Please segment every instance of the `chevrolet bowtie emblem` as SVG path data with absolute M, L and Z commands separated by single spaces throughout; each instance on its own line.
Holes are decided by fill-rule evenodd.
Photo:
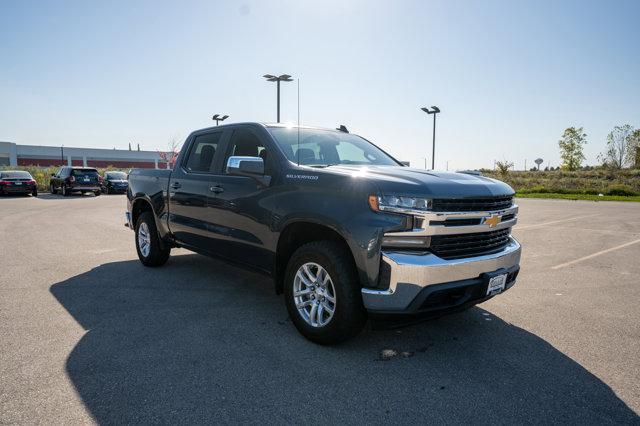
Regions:
M 488 225 L 491 229 L 492 228 L 496 226 L 500 223 L 502 218 L 500 215 L 495 215 L 495 214 L 488 217 L 485 217 L 483 223 Z

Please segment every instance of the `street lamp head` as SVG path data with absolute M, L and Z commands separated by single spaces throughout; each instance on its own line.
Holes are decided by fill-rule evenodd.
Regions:
M 219 121 L 223 121 L 229 117 L 229 115 L 227 115 L 215 114 L 212 118 L 212 120 L 216 122 L 216 125 L 220 124 L 219 123 Z
M 426 107 L 423 107 L 420 109 L 428 114 L 435 114 L 440 113 L 440 109 L 439 108 L 435 106 L 431 106 L 432 110 L 430 110 Z
M 264 78 L 271 82 L 285 81 L 288 82 L 293 81 L 293 80 L 290 75 L 286 74 L 283 74 L 279 76 L 275 76 L 270 74 L 265 74 L 267 75 L 263 75 Z

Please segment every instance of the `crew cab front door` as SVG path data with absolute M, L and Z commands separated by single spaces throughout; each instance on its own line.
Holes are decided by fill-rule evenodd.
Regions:
M 231 156 L 247 156 L 264 158 L 266 174 L 273 173 L 273 159 L 268 156 L 274 151 L 269 141 L 253 129 L 248 127 L 239 127 L 234 129 L 228 144 L 221 171 L 212 177 L 213 183 L 216 193 L 209 199 L 211 220 L 216 223 L 215 234 L 215 246 L 217 254 L 233 261 L 250 265 L 270 272 L 274 259 L 274 254 L 269 248 L 273 243 L 274 234 L 270 228 L 271 214 L 268 206 L 269 189 L 252 178 L 243 176 L 232 176 L 226 173 L 227 159 Z
M 198 250 L 207 250 L 211 243 L 212 235 L 210 217 L 208 213 L 209 199 L 214 193 L 212 189 L 212 176 L 215 170 L 219 169 L 224 153 L 222 147 L 224 140 L 224 131 L 210 131 L 194 135 L 188 142 L 188 150 L 185 156 L 181 159 L 172 172 L 169 184 L 169 227 L 175 239 L 180 243 Z

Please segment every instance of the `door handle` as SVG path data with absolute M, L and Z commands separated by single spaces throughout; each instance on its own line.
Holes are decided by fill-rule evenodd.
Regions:
M 209 188 L 211 192 L 216 193 L 216 194 L 220 193 L 224 191 L 224 189 L 222 186 L 216 185 L 214 186 L 212 186 Z
M 173 184 L 172 182 L 171 188 L 173 189 L 177 189 L 181 188 L 181 184 L 178 182 L 174 182 Z

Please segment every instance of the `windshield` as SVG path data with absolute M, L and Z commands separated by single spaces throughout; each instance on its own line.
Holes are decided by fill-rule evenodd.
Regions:
M 106 178 L 110 180 L 126 180 L 127 178 L 126 174 L 123 172 L 110 172 L 106 173 Z
M 327 130 L 278 127 L 267 128 L 290 161 L 304 165 L 320 167 L 339 164 L 358 165 L 383 165 L 398 166 L 399 164 L 389 156 L 369 142 L 358 136 L 346 133 Z
M 23 171 L 13 171 L 11 172 L 0 172 L 0 178 L 7 179 L 33 179 L 29 172 Z

